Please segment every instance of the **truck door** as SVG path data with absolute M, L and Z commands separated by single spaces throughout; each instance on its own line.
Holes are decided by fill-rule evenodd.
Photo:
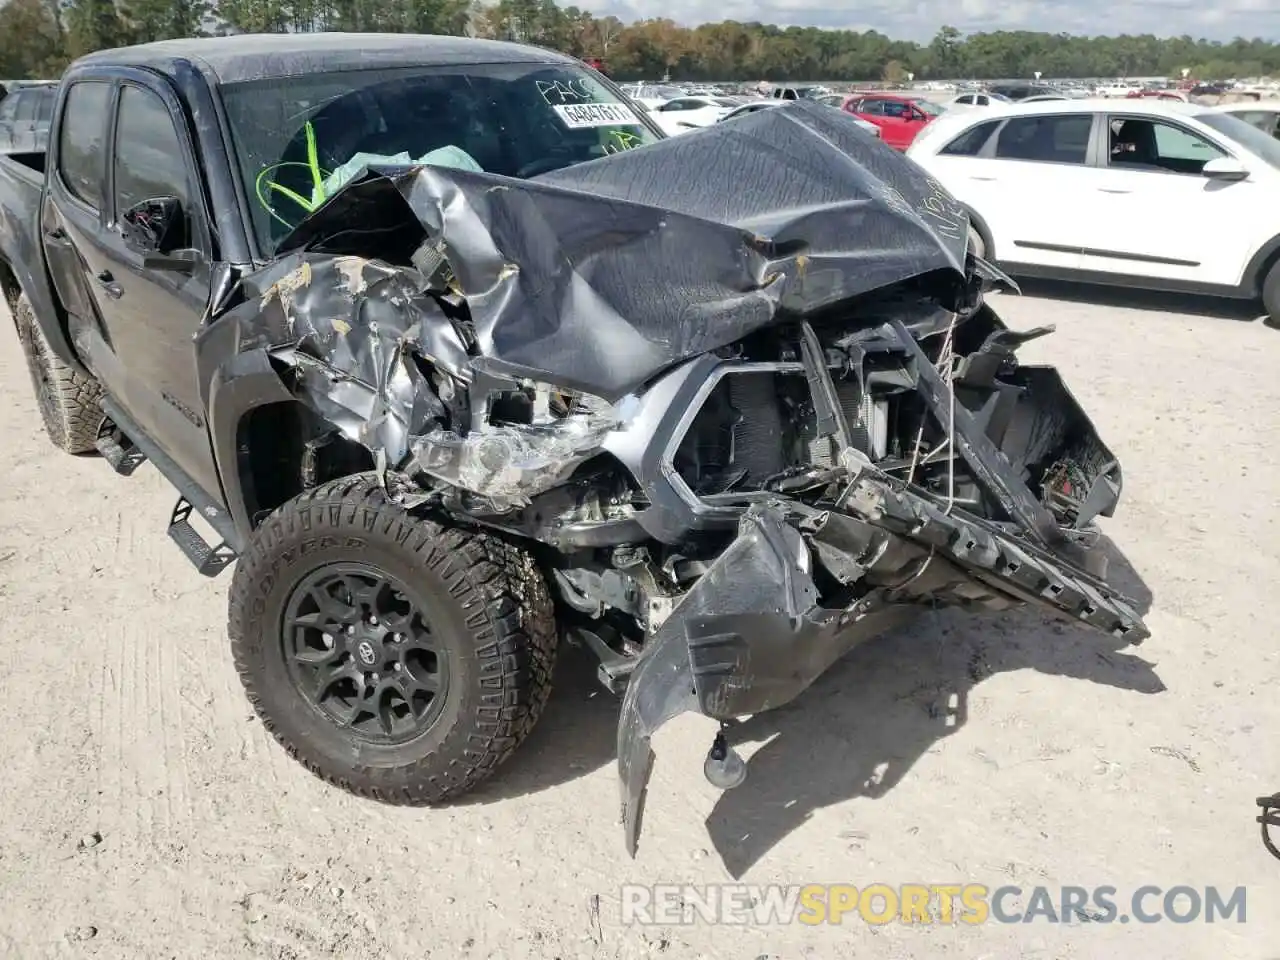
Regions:
M 90 371 L 113 393 L 111 370 L 102 363 L 110 358 L 109 337 L 101 323 L 93 277 L 101 270 L 101 240 L 104 219 L 108 118 L 114 87 L 108 80 L 79 80 L 69 84 L 63 96 L 57 141 L 49 144 L 46 200 L 42 210 L 42 241 L 52 281 L 68 314 L 69 331 Z
M 212 250 L 210 220 L 195 162 L 192 138 L 175 95 L 161 78 L 140 71 L 120 82 L 109 133 L 108 190 L 91 285 L 114 357 L 106 386 L 128 415 L 208 494 L 220 496 L 197 379 L 193 339 L 207 304 Z

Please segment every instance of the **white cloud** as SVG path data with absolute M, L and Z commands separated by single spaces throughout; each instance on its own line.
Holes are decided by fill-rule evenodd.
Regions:
M 1226 41 L 1238 36 L 1257 37 L 1280 41 L 1280 2 L 1273 0 L 1132 0 L 1115 5 L 1092 0 L 1050 0 L 1044 3 L 997 3 L 991 0 L 923 0 L 911 4 L 893 0 L 867 0 L 855 4 L 845 0 L 823 3 L 818 0 L 687 0 L 676 8 L 666 0 L 577 0 L 577 5 L 598 14 L 611 13 L 625 20 L 665 16 L 685 25 L 731 20 L 852 29 L 874 29 L 895 38 L 928 41 L 944 23 L 966 32 L 1012 29 L 1031 29 L 1089 35 L 1126 33 L 1176 36 L 1184 34 Z

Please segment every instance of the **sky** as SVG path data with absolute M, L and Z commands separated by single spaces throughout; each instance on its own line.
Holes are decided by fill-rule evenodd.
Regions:
M 883 0 L 749 0 L 683 0 L 674 4 L 668 0 L 576 0 L 576 5 L 599 15 L 612 14 L 625 21 L 665 16 L 685 25 L 731 20 L 878 31 L 896 39 L 927 41 L 946 23 L 965 32 L 1021 29 L 1090 35 L 1127 33 L 1202 37 L 1227 41 L 1239 35 L 1280 41 L 1280 0 L 1046 0 Z

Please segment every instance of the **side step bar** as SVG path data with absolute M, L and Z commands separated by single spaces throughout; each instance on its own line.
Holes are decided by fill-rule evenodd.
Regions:
M 95 443 L 95 447 L 99 453 L 120 476 L 131 476 L 148 457 L 114 423 L 109 416 L 103 423 L 100 434 Z
M 211 546 L 187 520 L 195 507 L 185 496 L 180 496 L 171 516 L 168 534 L 187 558 L 203 576 L 214 577 L 236 559 L 236 554 L 225 541 Z
M 178 491 L 179 499 L 172 512 L 167 534 L 202 575 L 214 577 L 234 561 L 243 544 L 230 515 L 222 505 L 213 500 L 112 401 L 104 397 L 99 403 L 109 420 L 96 444 L 99 450 L 117 472 L 125 476 L 131 475 L 144 460 L 150 460 L 156 468 Z M 210 524 L 222 540 L 218 544 L 210 545 L 188 521 L 194 511 Z

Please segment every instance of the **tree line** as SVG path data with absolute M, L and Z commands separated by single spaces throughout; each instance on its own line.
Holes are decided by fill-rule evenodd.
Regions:
M 526 41 L 582 57 L 601 57 L 615 79 L 738 80 L 804 81 L 1025 78 L 1039 71 L 1045 78 L 1189 75 L 1203 80 L 1280 75 L 1280 43 L 1240 38 L 1224 44 L 1190 37 L 1160 38 L 1151 35 L 1090 37 L 1020 31 L 998 31 L 965 35 L 945 25 L 928 44 L 893 39 L 876 31 L 858 32 L 728 21 L 688 28 L 662 18 L 628 24 L 546 0 L 501 0 L 491 5 L 478 0 L 9 0 L 0 9 L 0 78 L 56 77 L 70 60 L 97 49 L 160 39 L 242 32 L 381 31 L 449 34 Z

